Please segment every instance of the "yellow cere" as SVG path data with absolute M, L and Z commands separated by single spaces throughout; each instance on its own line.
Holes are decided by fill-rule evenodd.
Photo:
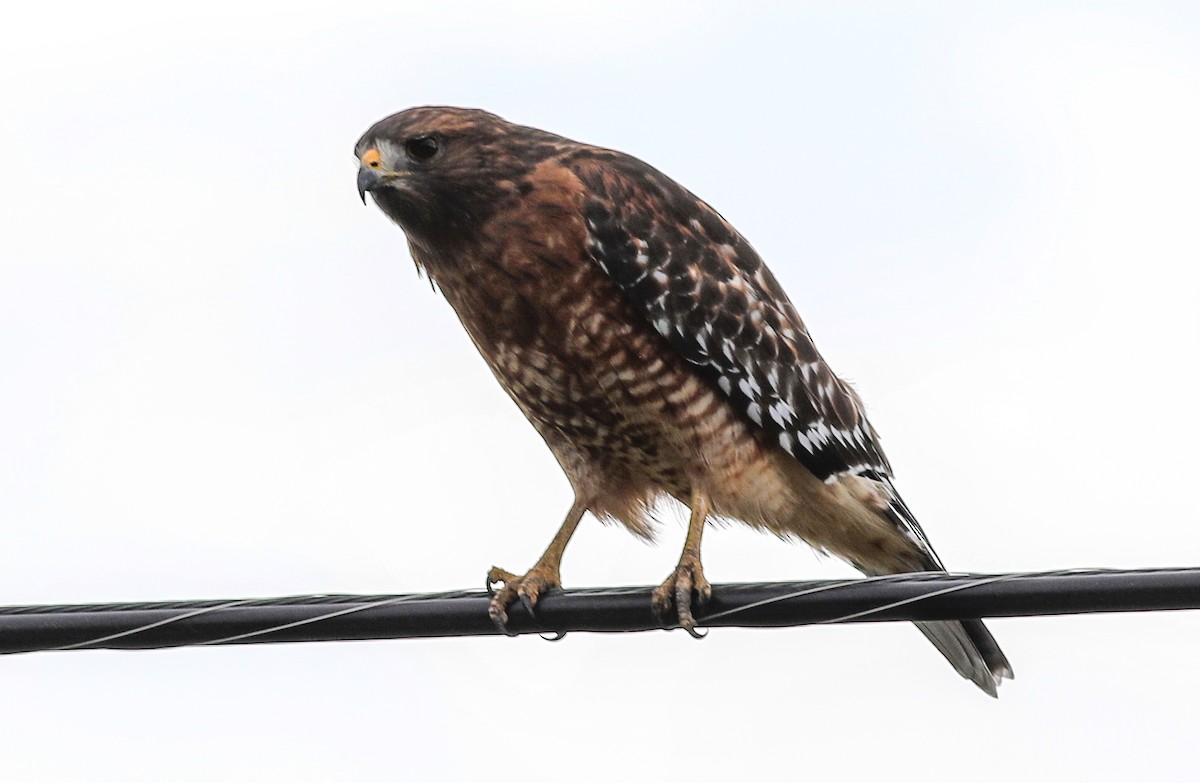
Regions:
M 360 159 L 363 164 L 371 168 L 376 169 L 380 168 L 382 164 L 381 156 L 378 150 L 373 148 L 364 152 Z

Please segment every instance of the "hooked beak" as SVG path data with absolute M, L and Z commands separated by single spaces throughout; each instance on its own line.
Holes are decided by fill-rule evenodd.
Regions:
M 376 170 L 365 167 L 360 167 L 357 177 L 357 188 L 360 198 L 365 206 L 365 196 L 367 192 L 379 185 L 382 180 L 381 176 Z

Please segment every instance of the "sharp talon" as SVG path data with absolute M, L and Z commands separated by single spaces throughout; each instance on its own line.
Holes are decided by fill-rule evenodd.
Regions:
M 507 635 L 514 636 L 519 635 L 509 630 L 507 610 L 519 600 L 524 609 L 535 622 L 542 622 L 536 606 L 540 595 L 549 590 L 558 587 L 557 573 L 548 573 L 548 569 L 543 566 L 534 568 L 523 576 L 516 575 L 495 566 L 487 574 L 486 583 L 492 598 L 489 608 L 489 613 L 498 628 Z M 503 583 L 504 587 L 497 590 L 492 586 Z
M 507 621 L 508 619 L 506 613 L 502 616 L 493 616 L 492 618 L 494 623 L 501 632 L 508 637 L 516 637 L 518 634 L 510 630 L 507 625 Z
M 535 609 L 534 601 L 525 593 L 520 593 L 519 598 L 522 605 L 533 620 L 538 620 L 539 616 Z
M 679 566 L 652 594 L 652 608 L 656 617 L 668 628 L 680 627 L 687 631 L 693 638 L 705 638 L 707 631 L 701 632 L 696 630 L 696 619 L 693 613 L 693 605 L 699 610 L 707 605 L 712 595 L 711 585 L 704 576 L 698 561 L 694 563 L 681 559 Z M 674 617 L 670 617 L 674 608 Z
M 675 588 L 675 604 L 682 624 L 685 614 L 690 620 L 691 590 L 690 580 L 682 577 L 677 580 Z
M 500 631 L 507 636 L 516 636 L 517 634 L 509 629 L 507 624 L 509 619 L 505 608 L 507 603 L 495 598 L 489 607 L 489 615 L 493 622 Z
M 539 637 L 544 640 L 550 642 L 556 642 L 560 641 L 566 637 L 567 633 L 566 631 L 556 631 L 552 637 L 545 634 L 539 634 Z
M 485 579 L 485 585 L 486 589 L 489 594 L 496 594 L 495 585 L 503 583 L 506 587 L 511 586 L 510 582 L 515 581 L 516 577 L 508 572 L 498 567 L 493 566 L 487 573 Z
M 691 610 L 691 578 L 687 575 L 681 574 L 676 582 L 675 593 L 676 608 L 680 625 L 692 634 L 695 623 Z

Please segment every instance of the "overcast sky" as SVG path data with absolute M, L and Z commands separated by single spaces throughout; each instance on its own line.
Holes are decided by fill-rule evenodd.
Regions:
M 1196 502 L 1200 319 L 1200 15 L 1192 3 L 992 3 L 624 4 L 389 3 L 23 5 L 0 28 L 0 473 L 0 603 L 88 602 L 340 592 L 417 592 L 478 587 L 492 564 L 522 572 L 536 561 L 570 503 L 570 489 L 544 445 L 492 379 L 446 303 L 415 275 L 401 231 L 355 197 L 353 143 L 375 119 L 418 103 L 466 105 L 643 157 L 709 201 L 748 237 L 785 285 L 833 367 L 858 386 L 897 472 L 897 483 L 950 568 L 968 571 L 1200 565 Z M 1 659 L 0 762 L 6 780 L 559 780 L 1046 779 L 1182 779 L 1197 766 L 1199 614 L 992 620 L 1017 676 L 994 702 L 958 676 L 913 628 L 898 624 L 760 631 L 719 630 L 697 643 L 681 632 L 542 640 L 497 638 L 33 655 Z M 568 587 L 659 583 L 675 564 L 685 531 L 671 510 L 656 548 L 587 518 L 563 560 Z M 851 568 L 739 527 L 709 532 L 703 559 L 713 582 L 845 577 Z

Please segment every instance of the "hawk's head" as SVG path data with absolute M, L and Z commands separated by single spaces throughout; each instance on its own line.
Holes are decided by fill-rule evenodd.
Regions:
M 369 191 L 377 205 L 416 242 L 436 242 L 457 235 L 469 234 L 486 219 L 504 197 L 516 193 L 521 175 L 560 148 L 567 140 L 542 131 L 509 123 L 497 116 L 480 110 L 445 107 L 419 107 L 403 111 L 377 122 L 357 142 L 354 153 L 359 162 L 358 187 L 361 198 Z

